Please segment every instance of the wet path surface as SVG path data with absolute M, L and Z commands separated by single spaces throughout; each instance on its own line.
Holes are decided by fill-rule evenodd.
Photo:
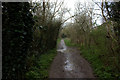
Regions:
M 77 48 L 72 48 L 66 47 L 65 42 L 64 44 L 64 40 L 61 40 L 61 41 L 58 47 L 58 53 L 53 62 L 50 69 L 49 74 L 49 78 L 94 78 L 94 76 L 91 68 L 89 63 L 83 58 L 80 56 L 80 54 L 79 50 L 75 49 Z

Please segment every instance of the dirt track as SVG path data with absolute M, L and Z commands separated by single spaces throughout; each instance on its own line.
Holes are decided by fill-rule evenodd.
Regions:
M 94 76 L 91 68 L 89 63 L 83 58 L 80 56 L 80 54 L 79 50 L 78 50 L 75 48 L 66 47 L 64 43 L 64 40 L 61 40 L 60 44 L 58 46 L 58 53 L 53 62 L 50 69 L 49 74 L 49 78 L 94 78 Z

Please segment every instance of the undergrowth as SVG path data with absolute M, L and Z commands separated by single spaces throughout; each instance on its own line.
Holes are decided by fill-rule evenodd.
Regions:
M 69 38 L 65 38 L 64 41 L 66 45 L 71 47 L 76 46 L 80 46 L 77 44 L 72 43 L 70 39 Z
M 39 79 L 48 79 L 48 72 L 51 64 L 53 60 L 56 55 L 57 51 L 56 53 L 56 49 L 54 49 L 47 52 L 48 53 L 43 54 L 36 60 L 35 61 L 35 65 L 30 68 L 30 69 L 26 74 L 26 78 L 30 80 Z
M 101 78 L 114 78 L 119 76 L 120 75 L 118 71 L 117 72 L 115 68 L 114 65 L 110 65 L 108 66 L 104 64 L 106 61 L 107 60 L 110 60 L 110 58 L 108 58 L 105 60 L 106 59 L 102 58 L 101 53 L 101 49 L 94 46 L 91 48 L 89 48 L 84 46 L 80 48 L 81 52 L 81 54 L 84 58 L 88 60 L 92 67 L 94 72 L 95 76 Z
M 112 57 L 108 56 L 105 55 L 109 55 L 106 53 L 109 53 L 109 50 L 106 48 L 105 47 L 101 41 L 101 45 L 96 46 L 94 45 L 90 46 L 92 47 L 85 46 L 81 46 L 78 44 L 71 43 L 70 39 L 66 39 L 64 40 L 67 46 L 71 46 L 74 47 L 72 46 L 76 47 L 76 46 L 80 49 L 81 53 L 82 56 L 90 63 L 92 68 L 93 68 L 93 70 L 95 77 L 102 78 L 116 78 L 117 76 L 117 79 L 120 75 L 119 71 L 117 71 L 117 70 L 113 62 L 113 61 Z M 109 63 L 106 63 L 107 62 Z M 108 65 L 109 64 L 111 65 Z

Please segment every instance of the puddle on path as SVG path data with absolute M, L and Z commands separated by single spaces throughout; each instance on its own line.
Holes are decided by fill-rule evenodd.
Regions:
M 71 63 L 71 61 L 70 61 L 70 54 L 68 54 L 70 52 L 67 50 L 67 48 L 65 44 L 64 40 L 61 40 L 60 45 L 61 45 L 61 49 L 58 49 L 57 51 L 60 51 L 60 52 L 65 54 L 66 61 L 64 62 L 65 63 L 64 68 L 66 71 L 72 71 L 73 70 L 73 64 Z M 67 51 L 65 52 L 65 51 Z M 66 53 L 67 52 L 67 53 Z
M 64 42 L 64 40 L 61 40 L 60 44 L 61 46 L 61 48 L 56 51 L 58 51 L 63 53 L 63 52 L 67 50 L 67 48 Z
M 69 47 L 67 48 L 64 42 L 64 40 L 61 40 L 59 47 L 60 48 L 56 51 L 60 51 L 57 53 L 59 53 L 57 57 L 55 58 L 54 63 L 53 65 L 52 63 L 52 68 L 50 73 L 50 77 L 53 78 L 94 78 L 94 75 L 92 74 L 92 70 L 89 66 L 89 65 L 83 58 L 79 57 L 79 55 L 73 53 L 76 53 L 69 48 Z
M 68 59 L 65 61 L 65 64 L 64 69 L 67 71 L 72 71 L 73 69 L 73 63 L 72 65 Z

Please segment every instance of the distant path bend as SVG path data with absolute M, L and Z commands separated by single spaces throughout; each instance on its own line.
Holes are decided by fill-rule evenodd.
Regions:
M 58 53 L 54 60 L 53 59 L 53 64 L 52 62 L 51 67 L 49 73 L 49 78 L 94 78 L 93 72 L 91 67 L 90 66 L 90 65 L 85 59 L 80 56 L 80 53 L 78 49 L 74 48 L 66 47 L 63 38 L 58 46 Z

